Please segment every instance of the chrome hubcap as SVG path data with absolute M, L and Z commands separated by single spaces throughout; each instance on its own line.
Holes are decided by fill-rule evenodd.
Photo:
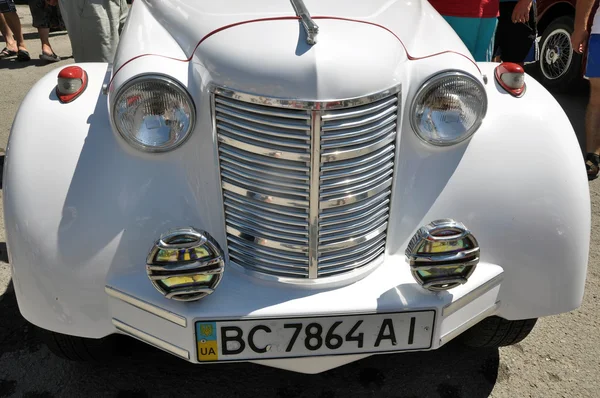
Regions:
M 569 32 L 564 29 L 557 29 L 550 34 L 544 42 L 542 46 L 542 57 L 540 65 L 542 73 L 547 79 L 554 80 L 559 78 L 567 72 L 571 64 L 573 54 Z

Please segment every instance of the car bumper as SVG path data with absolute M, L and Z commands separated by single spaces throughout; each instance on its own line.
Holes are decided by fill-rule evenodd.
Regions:
M 346 286 L 326 289 L 293 286 L 260 280 L 231 269 L 213 294 L 195 303 L 178 302 L 166 299 L 157 292 L 143 274 L 133 274 L 109 280 L 105 289 L 115 332 L 131 336 L 190 362 L 198 363 L 195 323 L 199 321 L 242 320 L 269 318 L 291 318 L 312 316 L 357 315 L 394 312 L 435 311 L 433 330 L 430 347 L 417 350 L 432 350 L 440 347 L 483 319 L 495 313 L 499 305 L 498 297 L 503 275 L 502 266 L 481 262 L 467 283 L 449 291 L 433 293 L 423 289 L 414 281 L 403 256 L 388 256 L 385 262 L 364 279 Z M 319 373 L 364 358 L 374 354 L 358 352 L 344 355 L 309 356 L 300 358 L 254 359 L 246 361 L 303 373 Z

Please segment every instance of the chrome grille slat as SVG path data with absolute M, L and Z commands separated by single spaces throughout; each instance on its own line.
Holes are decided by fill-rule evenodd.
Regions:
M 296 189 L 290 188 L 278 183 L 271 183 L 267 180 L 257 180 L 255 177 L 251 178 L 244 178 L 244 176 L 240 176 L 229 172 L 230 171 L 223 171 L 222 176 L 224 179 L 235 184 L 239 187 L 243 187 L 247 186 L 255 192 L 262 193 L 269 195 L 276 193 L 281 197 L 289 197 L 292 199 L 296 199 L 300 198 L 300 200 L 308 198 L 308 194 L 307 189 L 300 188 Z
M 293 262 L 303 264 L 308 264 L 308 260 L 305 255 L 301 252 L 296 253 L 292 252 L 280 252 L 275 250 L 268 247 L 258 245 L 253 243 L 233 236 L 231 236 L 230 241 L 234 242 L 236 247 L 240 247 L 241 248 L 261 256 L 269 258 L 279 258 L 287 260 Z
M 243 169 L 227 164 L 227 162 L 221 162 L 221 168 L 231 174 L 234 174 L 242 178 L 246 178 L 250 180 L 266 182 L 271 185 L 281 185 L 282 187 L 291 188 L 300 191 L 307 191 L 306 183 L 303 184 L 302 181 L 290 181 L 286 178 L 282 176 L 274 176 L 268 173 L 260 173 Z
M 381 129 L 386 126 L 391 122 L 396 120 L 396 115 L 390 115 L 387 119 L 380 120 L 365 127 L 358 129 L 351 129 L 334 131 L 330 132 L 322 137 L 322 141 L 326 143 L 329 141 L 350 138 L 357 136 L 361 136 Z
M 265 202 L 270 204 L 274 204 L 282 206 L 293 207 L 305 208 L 309 204 L 305 201 L 289 198 L 285 198 L 280 196 L 275 196 L 268 193 L 260 192 L 256 189 L 252 190 L 243 187 L 239 187 L 227 181 L 223 181 L 222 184 L 223 189 L 236 193 L 240 195 L 259 202 Z
M 359 127 L 372 123 L 384 118 L 389 115 L 397 112 L 397 107 L 394 105 L 383 110 L 379 111 L 375 114 L 368 115 L 368 117 L 360 117 L 349 119 L 343 119 L 337 123 L 335 120 L 323 127 L 324 136 L 329 131 L 336 130 Z
M 271 275 L 275 275 L 285 277 L 304 278 L 308 271 L 303 269 L 299 269 L 276 267 L 270 267 L 263 264 L 252 259 L 248 259 L 241 256 L 236 256 L 235 253 L 230 255 L 231 259 L 236 263 L 246 268 L 255 270 L 266 273 Z
M 225 116 L 217 116 L 217 122 L 223 122 L 236 127 L 249 131 L 253 131 L 261 134 L 294 140 L 307 142 L 310 141 L 310 137 L 307 131 L 301 130 L 290 130 L 286 131 L 283 129 L 276 129 L 264 127 L 260 125 L 254 124 Z
M 288 235 L 302 237 L 307 238 L 301 240 L 305 242 L 308 238 L 308 232 L 307 230 L 290 227 L 283 225 L 267 221 L 261 219 L 259 224 L 255 221 L 251 221 L 250 216 L 252 215 L 241 213 L 244 215 L 239 215 L 232 209 L 226 209 L 226 215 L 230 217 L 238 223 L 247 227 L 248 228 L 252 228 L 256 227 L 256 230 L 259 231 L 264 228 L 276 231 L 282 234 L 282 238 Z
M 347 192 L 355 187 L 359 189 L 359 183 L 368 180 L 373 181 L 372 179 L 384 174 L 393 167 L 393 161 L 390 161 L 374 169 L 361 170 L 355 171 L 352 174 L 344 176 L 340 176 L 341 173 L 336 173 L 335 178 L 327 178 L 321 185 L 321 192 L 327 192 L 332 189 L 338 187 L 345 187 Z
M 381 182 L 389 178 L 393 172 L 393 169 L 391 167 L 383 168 L 384 172 L 378 175 L 367 181 L 362 180 L 362 179 L 356 182 L 354 181 L 350 181 L 348 186 L 335 186 L 331 188 L 324 188 L 320 196 L 322 199 L 334 197 L 337 195 L 341 195 L 340 198 L 344 198 L 354 193 L 363 191 L 367 191 L 376 186 Z
M 224 97 L 217 97 L 215 100 L 216 103 L 241 110 L 254 113 L 270 116 L 286 118 L 309 120 L 311 115 L 308 112 L 300 113 L 293 111 L 288 111 L 283 108 L 277 108 L 257 105 L 255 104 L 246 103 L 239 101 L 225 99 Z
M 261 146 L 261 145 L 246 139 L 233 137 L 223 134 L 219 135 L 220 142 L 243 150 L 252 153 L 263 156 L 294 161 L 309 161 L 310 156 L 299 151 L 282 150 L 278 148 L 274 148 L 273 146 Z
M 244 268 L 280 278 L 303 279 L 336 275 L 375 263 L 385 252 L 393 172 L 395 163 L 397 118 L 399 103 L 399 87 L 361 99 L 321 103 L 273 99 L 216 88 L 213 98 L 213 114 L 217 137 L 227 236 L 230 261 Z
M 390 145 L 372 153 L 357 158 L 329 163 L 322 164 L 320 171 L 328 176 L 324 179 L 331 178 L 337 174 L 331 172 L 339 169 L 339 173 L 343 173 L 346 171 L 352 172 L 352 170 L 362 167 L 368 164 L 372 164 L 380 161 L 382 162 L 384 157 L 386 160 L 390 160 L 386 157 L 390 154 L 393 159 L 395 146 L 394 145 Z
M 336 148 L 323 151 L 322 162 L 337 161 L 349 159 L 365 155 L 371 153 L 388 145 L 394 141 L 396 136 L 396 131 L 391 132 L 391 133 L 376 141 L 368 143 L 351 148 L 340 149 Z
M 322 224 L 320 225 L 319 236 L 325 237 L 330 235 L 339 233 L 372 224 L 373 223 L 380 218 L 386 216 L 389 210 L 387 206 L 387 202 L 381 202 L 383 203 L 377 206 L 367 214 L 351 217 L 349 221 L 348 218 L 343 218 L 338 224 L 331 224 L 327 227 Z
M 352 270 L 365 265 L 373 261 L 384 253 L 386 247 L 380 247 L 377 251 L 366 256 L 364 256 L 357 260 L 353 260 L 349 262 L 345 263 L 341 263 L 333 265 L 327 266 L 323 266 L 323 269 L 319 271 L 323 275 L 330 275 L 330 274 L 343 272 L 348 270 Z
M 258 141 L 262 144 L 266 144 L 270 147 L 275 147 L 279 146 L 284 147 L 285 150 L 288 147 L 303 150 L 309 149 L 309 144 L 305 142 L 301 141 L 296 142 L 289 140 L 285 141 L 281 139 L 254 133 L 246 132 L 242 130 L 230 127 L 226 124 L 219 124 L 219 128 L 235 136 L 236 136 L 253 141 Z
M 272 257 L 257 255 L 256 254 L 246 250 L 240 246 L 233 246 L 231 250 L 233 257 L 238 256 L 243 258 L 247 261 L 250 259 L 256 260 L 260 260 L 260 262 L 265 263 L 272 266 L 284 268 L 302 269 L 306 269 L 309 265 L 305 264 L 287 261 L 277 257 L 274 258 Z
M 309 124 L 287 119 L 253 114 L 249 112 L 237 111 L 223 106 L 217 105 L 216 108 L 217 113 L 224 114 L 235 118 L 269 126 L 293 130 L 309 130 Z
M 338 139 L 328 142 L 322 143 L 322 149 L 339 148 L 359 145 L 367 142 L 371 142 L 376 139 L 384 136 L 389 135 L 390 132 L 394 131 L 396 127 L 395 124 L 392 124 L 376 130 L 370 131 L 368 135 L 356 136 L 351 136 L 350 139 L 346 138 L 342 139 Z
M 360 225 L 357 224 L 352 228 L 341 229 L 337 230 L 335 234 L 320 234 L 320 238 L 319 241 L 324 244 L 327 244 L 331 242 L 343 241 L 356 235 L 363 235 L 368 233 L 373 230 L 374 226 L 378 226 L 382 225 L 387 221 L 389 217 L 387 213 L 382 214 L 384 215 L 380 215 L 371 222 L 373 223 L 363 223 Z
M 385 191 L 363 201 L 357 204 L 354 204 L 347 206 L 332 207 L 322 210 L 320 217 L 321 217 L 321 225 L 327 225 L 333 223 L 337 220 L 350 214 L 359 214 L 384 200 L 390 193 L 389 191 Z
M 256 232 L 245 229 L 241 230 L 230 225 L 227 228 L 227 232 L 232 235 L 241 239 L 243 239 L 258 245 L 280 250 L 295 252 L 304 252 L 308 249 L 304 245 L 293 242 L 284 242 L 274 239 L 269 239 L 261 236 L 257 236 Z M 232 222 L 227 222 L 230 224 Z
M 307 219 L 307 215 L 302 208 L 292 208 L 266 203 L 257 203 L 228 192 L 224 192 L 225 204 L 229 205 L 233 207 L 247 206 L 247 210 L 260 213 L 264 217 L 268 218 L 270 216 L 276 219 L 282 218 L 284 222 L 288 224 L 303 225 L 299 223 L 300 220 L 304 221 Z M 233 201 L 236 204 L 232 204 Z
M 321 264 L 330 264 L 336 260 L 341 259 L 355 258 L 364 252 L 373 251 L 376 247 L 385 246 L 385 241 L 386 235 L 382 234 L 378 237 L 370 241 L 361 244 L 349 249 L 330 253 L 321 256 Z
M 351 205 L 370 198 L 386 190 L 393 184 L 391 178 L 369 189 L 354 193 L 350 195 L 344 195 L 337 197 L 326 199 L 321 200 L 320 205 L 320 209 L 326 209 L 333 208 L 345 205 Z
M 366 105 L 351 108 L 347 111 L 329 111 L 324 113 L 321 120 L 328 121 L 337 120 L 341 119 L 354 118 L 366 115 L 368 115 L 391 106 L 397 103 L 398 100 L 396 96 L 385 99 Z
M 383 149 L 385 150 L 378 153 L 376 157 L 372 158 L 369 162 L 361 162 L 357 165 L 351 165 L 345 168 L 339 169 L 334 169 L 322 177 L 323 182 L 334 179 L 353 176 L 368 172 L 376 168 L 385 163 L 393 160 L 394 156 L 393 150 L 395 146 L 390 146 Z
M 268 157 L 257 155 L 247 152 L 242 153 L 242 151 L 226 145 L 223 145 L 219 148 L 222 154 L 228 155 L 238 160 L 258 165 L 269 168 L 274 168 L 272 161 L 273 159 Z M 279 159 L 277 166 L 278 169 L 283 169 L 290 172 L 300 173 L 304 176 L 308 176 L 309 169 L 307 165 L 303 163 L 296 162 Z

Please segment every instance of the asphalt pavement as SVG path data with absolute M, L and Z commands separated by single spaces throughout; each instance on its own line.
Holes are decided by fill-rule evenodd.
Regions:
M 470 350 L 453 343 L 433 352 L 375 356 L 319 375 L 305 375 L 249 364 L 233 364 L 213 366 L 194 366 L 156 350 L 134 342 L 123 355 L 107 363 L 97 364 L 74 363 L 55 358 L 36 338 L 32 329 L 20 315 L 10 281 L 10 271 L 4 243 L 0 243 L 0 397 L 148 397 L 181 396 L 236 397 L 437 397 L 441 398 L 522 397 L 600 397 L 600 249 L 600 180 L 590 183 L 593 215 L 593 228 L 588 277 L 584 302 L 580 309 L 563 315 L 541 319 L 530 336 L 520 344 L 500 349 Z M 34 83 L 42 76 L 60 65 L 72 63 L 70 43 L 65 32 L 52 33 L 51 39 L 55 52 L 66 59 L 59 64 L 47 65 L 36 59 L 41 49 L 37 34 L 32 28 L 28 8 L 19 6 L 28 46 L 34 60 L 28 63 L 20 63 L 13 60 L 0 60 L 0 147 L 5 147 L 14 116 L 23 98 Z M 572 122 L 582 143 L 586 100 L 584 91 L 571 95 L 557 96 Z M 4 242 L 4 223 L 0 216 L 0 242 Z M 46 134 L 61 134 L 57 130 Z

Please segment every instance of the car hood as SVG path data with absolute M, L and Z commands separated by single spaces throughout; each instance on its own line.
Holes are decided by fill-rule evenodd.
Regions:
M 460 52 L 470 57 L 468 51 L 449 26 L 431 6 L 427 0 L 375 0 L 350 2 L 346 0 L 304 0 L 305 4 L 312 17 L 343 18 L 375 24 L 398 38 L 410 56 L 421 57 L 448 50 Z M 187 56 L 191 57 L 199 42 L 207 37 L 234 25 L 259 19 L 286 17 L 295 17 L 295 11 L 290 1 L 283 0 L 143 0 L 155 19 L 173 36 Z M 277 34 L 265 28 L 264 35 Z M 320 26 L 321 32 L 326 27 Z

